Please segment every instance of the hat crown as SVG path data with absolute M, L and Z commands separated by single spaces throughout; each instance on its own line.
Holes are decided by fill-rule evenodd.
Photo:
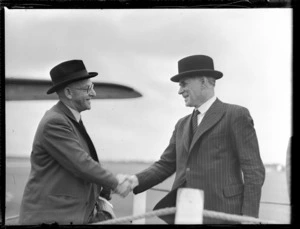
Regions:
M 213 60 L 211 57 L 204 55 L 193 55 L 184 58 L 178 61 L 178 74 L 172 77 L 171 76 L 171 81 L 175 82 L 179 82 L 182 79 L 189 77 L 199 76 L 203 76 L 212 77 L 216 79 L 220 79 L 223 75 L 223 73 L 219 71 L 214 70 L 214 65 Z
M 193 55 L 195 56 L 190 56 L 182 59 L 178 61 L 178 72 L 180 73 L 189 71 L 202 70 L 214 70 L 214 68 L 213 59 L 208 56 L 202 55 Z
M 73 77 L 79 76 L 82 75 L 88 75 L 88 73 L 82 60 L 69 60 L 71 61 L 66 61 L 59 64 L 53 68 L 51 69 L 50 74 L 52 81 L 55 84 L 62 82 Z

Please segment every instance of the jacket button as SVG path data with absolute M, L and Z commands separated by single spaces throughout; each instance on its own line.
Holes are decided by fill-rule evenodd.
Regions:
M 186 168 L 186 172 L 189 172 L 190 170 L 190 168 Z

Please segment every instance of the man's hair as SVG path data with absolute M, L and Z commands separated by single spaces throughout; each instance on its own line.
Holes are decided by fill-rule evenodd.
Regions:
M 64 96 L 64 88 L 66 87 L 60 87 L 62 88 L 58 88 L 56 91 L 57 94 L 59 98 L 65 97 Z

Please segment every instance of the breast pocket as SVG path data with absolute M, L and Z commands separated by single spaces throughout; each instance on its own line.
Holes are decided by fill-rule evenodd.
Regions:
M 224 148 L 228 147 L 229 140 L 227 134 L 222 132 L 220 133 L 215 133 L 207 135 L 207 139 L 206 137 L 205 142 L 207 144 L 209 148 L 215 148 L 220 150 L 221 149 L 226 149 Z
M 227 134 L 222 132 L 220 133 L 213 133 L 208 135 L 208 138 L 214 141 L 218 141 L 225 140 L 227 138 Z

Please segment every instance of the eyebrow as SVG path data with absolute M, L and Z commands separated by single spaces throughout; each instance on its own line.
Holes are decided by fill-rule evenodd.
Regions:
M 178 83 L 180 84 L 178 85 L 183 86 L 187 84 L 186 80 L 183 80 Z
M 79 86 L 82 87 L 90 87 L 94 84 L 92 83 L 90 84 L 86 84 Z

